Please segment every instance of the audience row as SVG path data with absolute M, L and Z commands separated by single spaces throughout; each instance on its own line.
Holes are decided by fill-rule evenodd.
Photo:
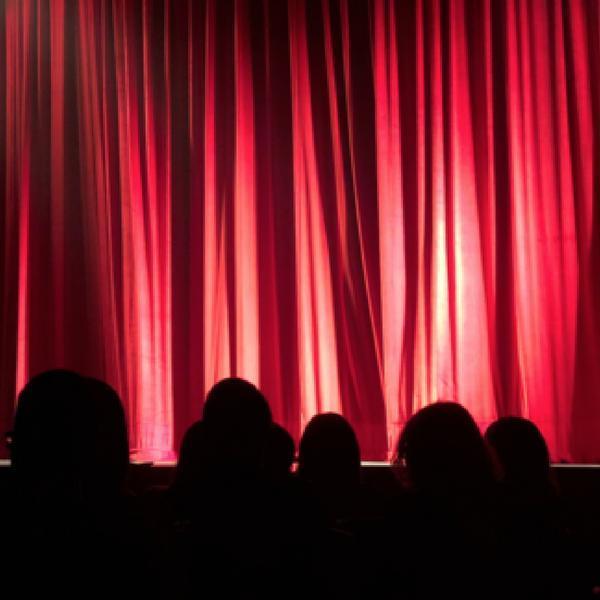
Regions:
M 455 402 L 438 402 L 419 411 L 407 422 L 398 441 L 390 482 L 385 493 L 361 480 L 361 454 L 356 435 L 345 417 L 331 413 L 314 416 L 303 431 L 297 454 L 292 436 L 273 420 L 267 400 L 255 386 L 237 377 L 220 381 L 207 394 L 201 420 L 191 425 L 183 439 L 173 485 L 134 495 L 126 488 L 129 458 L 125 415 L 118 394 L 103 382 L 66 371 L 50 371 L 33 378 L 19 395 L 10 443 L 12 482 L 1 508 L 3 587 L 17 597 L 57 594 L 64 597 L 132 593 L 135 597 L 276 598 L 592 598 L 598 576 L 595 544 L 573 530 L 552 475 L 546 442 L 534 424 L 520 417 L 501 417 L 482 435 L 468 411 Z

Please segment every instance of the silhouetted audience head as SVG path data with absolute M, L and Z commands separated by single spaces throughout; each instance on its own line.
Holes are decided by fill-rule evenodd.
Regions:
M 303 433 L 299 446 L 299 459 L 298 473 L 303 479 L 322 487 L 350 487 L 358 485 L 360 476 L 360 448 L 354 431 L 348 422 L 343 416 L 333 413 L 324 413 L 313 417 L 307 425 Z
M 273 423 L 269 431 L 267 442 L 267 447 L 265 461 L 265 470 L 267 475 L 273 479 L 281 479 L 287 477 L 291 471 L 295 456 L 295 445 L 292 437 L 285 428 L 275 423 Z
M 128 467 L 128 443 L 124 411 L 117 393 L 106 383 L 65 370 L 52 370 L 33 377 L 19 394 L 11 446 L 12 465 L 22 488 L 41 496 L 70 497 L 79 501 L 102 492 L 111 494 L 121 490 Z
M 243 468 L 257 469 L 262 466 L 269 432 L 272 422 L 271 411 L 263 394 L 252 384 L 240 378 L 226 378 L 214 385 L 208 394 L 204 406 L 202 419 L 210 433 L 211 437 L 219 447 L 215 454 L 223 462 L 229 464 L 233 463 Z
M 197 421 L 189 427 L 184 436 L 181 444 L 174 483 L 178 493 L 183 494 L 195 492 L 203 476 L 219 461 L 215 454 L 218 450 L 209 438 L 209 432 L 204 422 Z
M 438 402 L 422 409 L 410 418 L 400 436 L 398 444 L 396 460 L 406 467 L 411 484 L 417 489 L 428 492 L 445 494 L 475 490 L 492 482 L 493 476 L 492 464 L 485 443 L 475 422 L 467 410 L 457 403 L 451 402 Z
M 11 549 L 15 563 L 24 570 L 14 580 L 31 595 L 52 591 L 57 595 L 69 597 L 86 593 L 92 581 L 95 590 L 104 595 L 121 589 L 124 593 L 148 591 L 147 550 L 144 544 L 140 519 L 124 488 L 129 460 L 127 429 L 124 411 L 117 393 L 106 383 L 71 372 L 58 370 L 43 373 L 31 379 L 19 395 L 11 451 L 17 486 Z
M 534 423 L 524 418 L 511 416 L 501 418 L 489 426 L 485 434 L 485 438 L 494 453 L 501 471 L 501 479 L 506 482 L 522 485 L 522 484 L 531 485 L 548 482 L 551 476 L 550 456 L 546 443 L 541 433 Z
M 12 467 L 22 488 L 41 496 L 72 494 L 78 487 L 83 474 L 90 419 L 90 405 L 84 395 L 84 379 L 76 373 L 63 370 L 56 370 L 46 372 L 32 378 L 19 394 L 14 423 L 11 446 Z

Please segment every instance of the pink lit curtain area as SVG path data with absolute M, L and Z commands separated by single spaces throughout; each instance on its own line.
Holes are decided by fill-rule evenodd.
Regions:
M 356 428 L 365 458 L 388 459 L 404 422 L 418 409 L 439 399 L 460 401 L 483 429 L 498 416 L 516 414 L 533 419 L 545 434 L 555 460 L 600 461 L 600 3 L 592 0 L 253 1 L 5 0 L 0 11 L 0 429 L 10 429 L 16 393 L 32 374 L 62 366 L 107 380 L 120 392 L 127 410 L 132 450 L 142 459 L 171 458 L 187 426 L 200 416 L 204 394 L 217 379 L 234 374 L 256 382 L 268 397 L 275 419 L 297 436 L 314 413 L 341 411 Z

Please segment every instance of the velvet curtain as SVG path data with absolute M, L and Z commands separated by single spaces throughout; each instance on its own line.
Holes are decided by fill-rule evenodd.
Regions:
M 439 399 L 456 400 L 468 408 L 482 428 L 500 415 L 520 414 L 535 420 L 546 436 L 555 459 L 600 461 L 600 3 L 592 0 L 206 0 L 4 0 L 0 12 L 0 429 L 9 429 L 17 389 L 35 372 L 63 366 L 108 380 L 122 395 L 128 414 L 132 450 L 141 458 L 171 458 L 185 428 L 200 415 L 204 392 L 218 379 L 233 373 L 257 383 L 268 397 L 274 416 L 295 435 L 316 411 L 341 411 L 357 430 L 365 458 L 388 458 L 404 421 L 417 409 Z

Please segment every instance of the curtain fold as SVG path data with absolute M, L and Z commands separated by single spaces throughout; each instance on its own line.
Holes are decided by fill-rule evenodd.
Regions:
M 215 381 L 230 374 L 248 378 L 264 389 L 277 419 L 296 436 L 315 412 L 341 411 L 356 428 L 366 459 L 389 459 L 404 421 L 416 410 L 441 398 L 465 404 L 482 428 L 499 416 L 518 413 L 534 420 L 547 438 L 555 460 L 599 461 L 600 453 L 600 4 L 583 0 L 406 0 L 201 0 L 72 0 L 5 0 L 0 9 L 0 429 L 10 429 L 16 393 L 30 376 L 47 368 L 67 367 L 108 380 L 124 398 L 133 452 L 142 459 L 172 459 L 185 428 L 200 415 L 203 396 Z

